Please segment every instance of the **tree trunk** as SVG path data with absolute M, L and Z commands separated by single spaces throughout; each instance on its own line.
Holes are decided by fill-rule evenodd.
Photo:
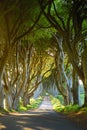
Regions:
M 64 100 L 64 105 L 68 105 L 69 103 L 68 104 L 69 101 L 68 96 L 63 96 Z
M 36 98 L 42 93 L 43 87 L 42 82 L 41 85 L 40 83 L 38 87 L 34 92 L 34 98 Z
M 8 110 L 11 110 L 12 108 L 12 98 L 10 94 L 6 94 L 5 99 L 5 106 L 6 104 L 5 108 Z
M 68 91 L 69 96 L 68 94 L 69 100 L 69 104 L 73 104 L 73 99 L 72 86 L 72 76 L 69 80 Z
M 4 106 L 3 102 L 4 100 L 4 95 L 2 89 L 0 91 L 0 108 L 3 108 Z
M 85 93 L 84 106 L 86 106 L 87 108 L 87 45 L 84 49 L 83 55 L 82 58 L 83 69 L 84 75 L 84 81 L 83 82 Z
M 14 110 L 18 110 L 19 108 L 19 97 L 15 98 L 15 99 L 13 103 L 12 107 Z
M 85 84 L 85 94 L 84 105 L 85 106 L 87 107 L 87 84 Z
M 3 107 L 3 104 L 4 96 L 2 84 L 2 80 L 3 70 L 1 75 L 0 73 L 0 107 L 4 108 Z
M 27 97 L 29 96 L 24 96 L 23 99 L 23 106 L 26 107 L 29 103 L 30 105 L 30 98 Z
M 1 59 L 0 59 L 0 107 L 4 106 L 2 105 L 3 104 L 3 100 L 4 100 L 4 94 L 3 94 L 3 85 L 2 85 L 3 72 L 4 72 L 5 64 L 6 64 L 7 60 L 11 54 L 10 52 L 12 51 L 11 45 L 10 47 L 9 46 L 7 46 L 7 44 L 5 45 L 4 52 L 3 52 L 3 56 L 1 57 Z M 6 42 L 7 43 L 7 42 Z
M 73 93 L 73 104 L 79 104 L 79 94 L 78 91 L 79 93 L 79 88 L 78 77 L 74 69 L 73 72 L 73 89 L 72 87 Z

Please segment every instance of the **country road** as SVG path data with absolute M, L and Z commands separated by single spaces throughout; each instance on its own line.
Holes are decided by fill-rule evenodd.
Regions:
M 65 116 L 59 113 L 57 113 L 52 110 L 52 106 L 49 100 L 44 98 L 43 102 L 41 104 L 38 109 L 29 111 L 25 113 L 26 112 L 22 113 L 15 113 L 7 115 L 1 116 L 0 117 L 0 130 L 84 130 L 80 128 L 79 128 L 78 124 L 77 124 L 74 122 L 70 120 Z

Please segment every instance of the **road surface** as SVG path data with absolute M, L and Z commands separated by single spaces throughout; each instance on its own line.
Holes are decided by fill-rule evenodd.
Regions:
M 50 99 L 46 99 L 46 96 L 39 108 L 36 110 L 29 111 L 25 113 L 17 113 L 1 116 L 0 117 L 0 130 L 84 130 L 80 128 L 79 127 L 79 126 L 70 120 L 65 116 L 59 113 L 57 113 L 52 110 L 52 106 L 49 100 Z

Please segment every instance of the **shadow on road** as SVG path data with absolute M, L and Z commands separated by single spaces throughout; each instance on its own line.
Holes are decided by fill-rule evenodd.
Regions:
M 21 114 L 15 115 L 4 116 L 0 117 L 0 130 L 81 130 L 79 129 L 78 129 L 76 125 L 74 123 L 70 123 L 70 121 L 65 119 L 66 118 L 61 115 L 58 115 L 58 119 L 57 116 L 55 113 L 51 112 L 40 112 L 42 111 L 38 112 L 40 111 L 36 112 L 36 111 L 34 112 L 32 111 L 25 114 Z
M 70 121 L 72 120 L 67 119 L 67 117 L 59 113 L 57 113 L 52 110 L 52 106 L 49 100 L 43 100 L 42 104 L 40 105 L 39 109 L 26 112 L 27 113 L 18 113 L 18 114 L 16 113 L 8 115 L 2 116 L 0 118 L 0 130 L 84 130 L 79 128 L 78 124 L 75 124 L 77 123 Z

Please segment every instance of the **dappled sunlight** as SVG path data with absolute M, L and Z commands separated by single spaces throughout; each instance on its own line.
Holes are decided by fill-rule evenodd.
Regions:
M 16 125 L 16 130 L 17 128 L 21 128 L 19 129 L 22 130 L 23 126 L 19 124 Z
M 18 113 L 11 113 L 5 116 L 1 116 L 0 120 L 2 128 L 0 129 L 3 130 L 1 129 L 10 130 L 63 130 L 65 127 L 65 130 L 69 130 L 70 127 L 71 129 L 72 130 L 79 130 L 73 123 L 68 120 L 65 116 L 55 112 L 52 110 L 48 109 L 50 105 L 51 106 L 52 106 L 48 98 L 45 98 L 42 103 L 42 107 L 47 107 L 47 109 L 41 109 L 43 110 L 38 109 L 32 110 L 26 112 Z
M 4 129 L 5 127 L 6 129 L 6 126 L 0 123 L 0 130 Z
M 24 121 L 17 121 L 17 123 L 22 124 L 26 124 L 26 122 Z
M 78 115 L 79 115 L 83 113 L 83 111 L 80 111 L 75 114 Z
M 85 127 L 87 124 L 87 12 L 87 0 L 0 0 L 0 63 L 0 114 L 0 130 L 79 130 L 80 122 L 84 123 Z M 74 121 L 78 121 L 76 125 Z
M 44 97 L 44 99 L 38 109 L 43 110 L 52 110 L 53 108 L 52 109 L 52 104 L 51 103 L 48 95 Z
M 34 129 L 26 127 L 23 127 L 22 130 L 50 130 L 48 128 L 44 128 L 39 126 L 35 127 Z
M 32 128 L 29 128 L 25 127 L 21 130 L 32 130 Z
M 52 96 L 50 96 L 53 107 L 53 110 L 58 111 L 62 111 L 60 110 L 64 109 L 65 106 L 63 105 L 59 99 Z
M 10 115 L 15 116 L 24 116 L 22 115 L 27 116 L 27 113 L 10 113 Z
M 27 116 L 37 116 L 37 113 L 30 111 L 28 112 L 24 113 L 26 112 L 22 113 L 12 113 L 9 115 L 14 116 L 19 116 L 17 117 L 22 116 L 26 119 L 29 117 Z M 41 115 L 41 113 L 38 113 L 38 115 Z M 26 117 L 25 118 L 25 116 L 26 116 Z
M 39 126 L 38 125 L 37 130 L 46 130 L 44 129 L 49 130 L 49 128 L 43 128 Z

